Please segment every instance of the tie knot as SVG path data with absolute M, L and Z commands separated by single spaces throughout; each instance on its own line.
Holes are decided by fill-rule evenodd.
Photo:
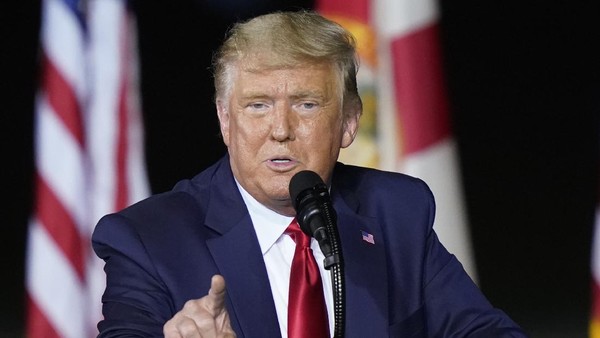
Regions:
M 296 219 L 297 218 L 294 218 L 288 227 L 285 233 L 289 235 L 295 242 L 297 246 L 305 247 L 309 247 L 310 245 L 310 237 L 303 232 L 300 227 Z

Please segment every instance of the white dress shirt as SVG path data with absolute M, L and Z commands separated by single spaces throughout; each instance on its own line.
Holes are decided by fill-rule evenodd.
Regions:
M 269 280 L 277 314 L 282 337 L 287 338 L 287 317 L 289 284 L 291 265 L 295 250 L 295 242 L 290 236 L 283 234 L 294 217 L 283 216 L 267 208 L 252 197 L 236 180 L 237 185 L 249 212 L 261 249 Z M 312 237 L 311 242 L 313 253 L 320 270 L 329 322 L 330 334 L 333 335 L 334 326 L 333 301 L 333 295 L 330 271 L 324 269 L 324 256 L 316 240 Z

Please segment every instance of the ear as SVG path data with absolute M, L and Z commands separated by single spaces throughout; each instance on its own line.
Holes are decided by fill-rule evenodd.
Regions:
M 346 148 L 352 144 L 357 134 L 358 130 L 359 119 L 362 112 L 362 107 L 353 107 L 354 111 L 344 111 L 345 118 L 343 122 L 343 129 L 344 127 L 343 133 L 341 147 Z
M 220 129 L 225 145 L 229 147 L 229 139 L 230 133 L 229 127 L 230 117 L 228 109 L 226 102 L 221 99 L 217 99 L 216 102 L 217 113 L 219 121 Z

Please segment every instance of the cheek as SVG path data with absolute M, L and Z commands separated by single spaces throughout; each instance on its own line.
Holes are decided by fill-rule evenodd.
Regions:
M 315 121 L 309 126 L 309 132 L 315 142 L 322 143 L 328 142 L 332 148 L 339 147 L 342 137 L 342 124 L 340 120 L 333 118 L 328 118 Z
M 259 120 L 261 119 L 246 118 L 242 115 L 238 115 L 235 119 L 231 119 L 230 130 L 231 138 L 235 137 L 238 146 L 247 147 L 251 147 L 261 143 L 268 134 L 268 125 L 267 121 Z
M 340 149 L 343 135 L 342 136 L 341 126 L 331 121 L 321 120 L 302 125 L 302 130 L 297 133 L 298 138 L 300 139 L 304 149 L 310 149 L 310 153 L 309 157 L 313 161 L 318 162 L 320 166 L 336 159 Z
M 339 130 L 341 130 L 341 121 L 333 117 L 329 117 L 327 113 L 321 113 L 321 115 L 316 118 L 301 121 L 300 126 L 305 133 L 309 133 L 315 136 L 322 138 L 328 138 L 334 135 L 339 135 Z

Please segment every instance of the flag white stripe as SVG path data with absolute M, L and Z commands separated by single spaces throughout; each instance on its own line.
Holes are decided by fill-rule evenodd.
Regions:
M 374 11 L 376 19 L 374 21 L 378 31 L 378 38 L 386 38 L 404 35 L 437 21 L 439 14 L 436 1 L 430 0 L 374 0 Z
M 94 94 L 90 101 L 88 129 L 89 150 L 94 172 L 93 196 L 95 203 L 92 218 L 97 219 L 108 212 L 113 211 L 116 185 L 117 169 L 115 165 L 117 146 L 117 140 L 119 128 L 114 127 L 119 125 L 118 117 L 119 99 L 121 84 L 121 55 L 122 51 L 119 32 L 123 32 L 122 21 L 122 6 L 119 1 L 103 0 L 101 1 L 89 1 L 90 14 L 89 19 L 89 26 L 90 40 L 94 42 L 90 46 L 90 60 L 93 65 L 91 74 Z
M 398 147 L 399 140 L 398 133 L 397 108 L 395 98 L 393 76 L 393 64 L 389 47 L 389 40 L 382 36 L 379 41 L 377 54 L 379 62 L 378 66 L 377 91 L 378 95 L 377 102 L 378 107 L 377 118 L 377 129 L 378 145 L 380 153 L 380 168 L 389 171 L 397 171 L 398 168 L 397 163 L 401 160 L 400 151 Z
M 80 338 L 88 336 L 86 333 L 84 316 L 86 312 L 85 301 L 85 289 L 69 261 L 38 220 L 33 220 L 29 229 L 28 262 L 28 277 L 27 282 L 28 292 L 59 334 L 65 338 Z
M 424 150 L 406 157 L 402 167 L 407 174 L 421 178 L 428 183 L 437 201 L 434 228 L 438 236 L 449 252 L 455 254 L 471 277 L 476 278 L 476 267 L 472 255 L 471 241 L 468 234 L 466 210 L 461 196 L 463 196 L 461 177 L 458 169 L 456 144 L 452 138 L 448 138 Z
M 99 258 L 90 250 L 86 264 L 87 288 L 87 292 L 85 300 L 87 305 L 85 322 L 87 331 L 90 333 L 89 337 L 95 337 L 98 331 L 96 325 L 102 318 L 102 308 L 101 299 L 106 286 L 106 277 L 103 269 L 104 265 L 104 261 Z
M 126 101 L 128 125 L 127 135 L 128 151 L 127 157 L 128 163 L 127 167 L 128 197 L 128 201 L 132 202 L 136 202 L 148 196 L 150 193 L 145 165 L 144 140 L 143 134 L 144 130 L 141 112 L 139 92 L 139 72 L 138 57 L 136 39 L 137 33 L 135 16 L 123 11 L 123 31 L 126 33 L 124 37 L 127 42 L 123 49 L 124 68 L 121 75 L 126 77 L 128 92 L 127 91 Z
M 131 118 L 129 125 L 130 125 L 129 138 L 130 151 L 128 156 L 129 162 L 127 174 L 129 187 L 129 201 L 134 202 L 138 201 L 150 194 L 145 166 L 145 160 L 143 148 L 143 128 L 139 114 L 136 116 Z
M 122 56 L 123 50 L 121 40 L 126 32 L 123 26 L 124 7 L 121 1 L 102 0 L 89 2 L 89 32 L 91 41 L 89 58 L 93 66 L 90 73 L 94 95 L 91 99 L 89 109 L 88 132 L 89 150 L 93 171 L 93 188 L 91 194 L 94 201 L 91 212 L 91 219 L 94 224 L 105 214 L 115 211 L 115 199 L 117 191 L 116 180 L 118 174 L 116 165 L 117 155 L 117 140 L 119 129 L 119 104 L 121 92 L 122 76 Z M 104 263 L 98 258 L 94 256 L 89 258 L 88 263 L 90 308 L 89 314 L 91 322 L 96 322 L 101 319 L 101 305 L 99 301 L 105 287 L 105 277 L 102 268 Z

